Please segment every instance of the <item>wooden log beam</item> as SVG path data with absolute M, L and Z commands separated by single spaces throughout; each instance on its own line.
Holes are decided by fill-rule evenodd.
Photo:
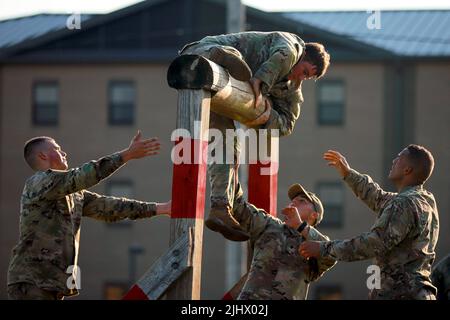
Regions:
M 261 99 L 256 107 L 254 105 L 254 94 L 249 82 L 245 82 L 234 79 L 223 67 L 201 56 L 195 55 L 182 55 L 175 59 L 169 67 L 167 75 L 169 86 L 176 89 L 203 89 L 211 92 L 211 110 L 219 114 L 240 122 L 246 124 L 260 117 L 266 110 L 264 99 Z

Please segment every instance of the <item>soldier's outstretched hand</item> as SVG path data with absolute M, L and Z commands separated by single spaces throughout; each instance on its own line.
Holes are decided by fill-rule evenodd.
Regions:
M 121 152 L 122 157 L 125 163 L 126 162 L 133 159 L 139 159 L 145 157 L 156 155 L 160 149 L 160 144 L 159 139 L 155 137 L 147 139 L 142 139 L 142 135 L 139 129 L 136 135 L 135 135 L 130 143 L 129 147 Z
M 323 158 L 327 161 L 329 166 L 332 166 L 336 168 L 340 175 L 344 178 L 348 175 L 351 169 L 345 157 L 337 151 L 332 150 L 328 150 L 328 151 L 324 153 Z

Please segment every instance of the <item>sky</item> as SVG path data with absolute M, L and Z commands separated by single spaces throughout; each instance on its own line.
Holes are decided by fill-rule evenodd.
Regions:
M 267 11 L 297 11 L 304 10 L 308 11 L 325 10 L 371 10 L 420 9 L 450 9 L 450 1 L 448 0 L 383 0 L 323 0 L 319 1 L 309 0 L 243 0 L 243 4 Z M 131 0 L 56 0 L 0 0 L 0 20 L 39 13 L 106 13 L 131 5 L 141 1 Z

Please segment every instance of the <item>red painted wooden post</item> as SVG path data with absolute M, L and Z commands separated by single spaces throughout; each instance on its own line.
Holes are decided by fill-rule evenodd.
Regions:
M 192 265 L 168 291 L 167 298 L 172 299 L 200 299 L 201 268 L 202 254 L 202 245 L 205 199 L 209 120 L 210 108 L 210 92 L 203 90 L 195 90 L 183 89 L 178 91 L 178 103 L 176 145 L 171 156 L 174 162 L 172 188 L 172 210 L 170 232 L 170 244 L 174 243 L 176 239 L 193 228 L 194 232 L 192 247 Z M 184 153 L 190 151 L 190 156 Z M 184 151 L 179 153 L 180 148 Z M 183 160 L 179 161 L 180 155 Z
M 254 163 L 249 163 L 248 186 L 248 194 L 249 202 L 257 207 L 265 210 L 273 216 L 277 216 L 277 181 L 279 164 L 278 161 L 278 137 L 273 137 L 269 138 L 267 143 L 271 143 L 272 149 L 268 148 L 270 151 L 270 155 L 268 159 L 264 160 L 259 159 Z M 260 146 L 265 141 L 259 141 Z

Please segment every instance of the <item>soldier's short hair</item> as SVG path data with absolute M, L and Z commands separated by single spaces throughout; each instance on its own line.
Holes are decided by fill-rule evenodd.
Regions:
M 421 184 L 428 180 L 432 173 L 434 168 L 434 160 L 433 156 L 429 150 L 422 146 L 414 144 L 410 144 L 407 148 L 408 152 L 408 158 L 411 163 L 415 169 L 418 181 Z
M 326 72 L 329 66 L 330 62 L 330 57 L 329 53 L 325 49 L 325 48 L 322 44 L 313 42 L 308 42 L 310 43 L 305 43 L 305 56 L 303 60 L 307 61 L 316 66 L 317 69 L 316 74 L 316 80 L 322 77 Z
M 39 145 L 40 146 L 43 142 L 49 141 L 53 141 L 54 139 L 50 137 L 46 136 L 38 136 L 40 137 L 35 137 L 27 141 L 24 146 L 24 158 L 28 165 L 33 169 L 35 169 L 36 165 L 35 158 L 35 151 Z

